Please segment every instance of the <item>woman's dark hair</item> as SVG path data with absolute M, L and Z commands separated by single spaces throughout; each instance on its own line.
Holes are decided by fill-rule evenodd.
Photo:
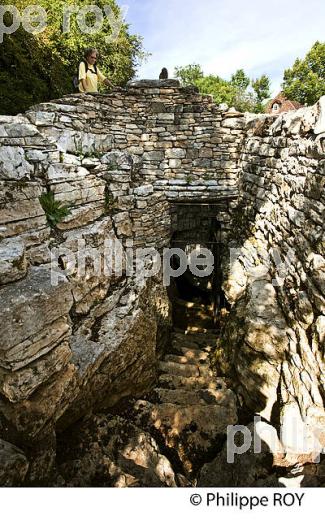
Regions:
M 87 59 L 92 53 L 96 53 L 98 57 L 98 50 L 95 48 L 87 48 L 84 52 L 84 58 Z

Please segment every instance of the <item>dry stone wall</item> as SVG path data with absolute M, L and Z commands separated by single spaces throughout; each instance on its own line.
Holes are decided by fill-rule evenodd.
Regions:
M 232 200 L 236 195 L 237 169 L 236 162 L 242 137 L 243 116 L 234 112 L 224 113 L 213 104 L 210 98 L 199 95 L 192 89 L 180 89 L 177 82 L 138 82 L 108 95 L 75 95 L 31 108 L 26 114 L 14 117 L 0 116 L 0 297 L 1 301 L 0 394 L 0 437 L 24 450 L 29 462 L 27 481 L 36 482 L 46 478 L 55 458 L 55 431 L 65 428 L 91 409 L 111 407 L 124 397 L 139 395 L 148 389 L 155 379 L 157 358 L 163 353 L 171 323 L 170 304 L 160 274 L 145 280 L 126 272 L 140 247 L 154 247 L 159 251 L 168 246 L 171 236 L 170 200 L 228 198 Z M 121 245 L 122 266 L 120 270 L 104 271 L 108 240 L 118 240 Z M 80 248 L 85 260 L 83 273 L 80 277 Z M 70 214 L 60 216 L 60 210 L 67 207 Z M 23 477 L 28 469 L 25 462 Z
M 228 240 L 229 219 L 240 257 L 231 264 L 224 288 L 232 308 L 220 350 L 219 363 L 237 382 L 237 393 L 252 410 L 259 411 L 273 421 L 288 425 L 292 418 L 309 423 L 311 435 L 325 420 L 323 400 L 324 313 L 324 103 L 279 117 L 245 115 L 213 105 L 210 96 L 202 96 L 192 88 L 180 88 L 175 80 L 156 82 L 137 82 L 107 95 L 73 95 L 31 108 L 26 114 L 14 117 L 0 116 L 0 298 L 1 302 L 0 387 L 0 456 L 8 461 L 9 474 L 0 477 L 5 484 L 42 481 L 53 467 L 56 451 L 55 431 L 64 429 L 88 411 L 114 406 L 121 398 L 143 394 L 155 380 L 157 359 L 163 353 L 171 323 L 170 303 L 160 274 L 145 280 L 126 272 L 140 247 L 168 248 L 174 226 L 172 204 L 179 202 L 214 202 L 224 223 L 223 240 Z M 122 269 L 113 272 L 102 269 L 108 240 L 121 243 Z M 292 250 L 295 256 L 284 275 L 276 270 L 276 259 L 263 267 L 271 247 L 277 248 L 281 260 Z M 78 250 L 85 251 L 84 273 L 80 278 Z M 17 459 L 21 468 L 18 475 L 10 472 Z M 288 446 L 297 450 L 288 433 Z M 67 205 L 70 214 L 61 215 Z
M 228 299 L 232 304 L 232 310 L 224 332 L 220 357 L 226 356 L 224 369 L 237 381 L 237 390 L 251 410 L 258 412 L 282 429 L 282 439 L 288 456 L 293 461 L 311 459 L 325 443 L 324 380 L 325 300 L 324 188 L 325 184 L 325 132 L 324 119 L 325 97 L 314 106 L 283 114 L 279 117 L 259 116 L 247 118 L 247 132 L 239 163 L 241 172 L 239 185 L 240 197 L 238 207 L 233 216 L 234 229 L 232 246 L 235 250 L 224 287 Z

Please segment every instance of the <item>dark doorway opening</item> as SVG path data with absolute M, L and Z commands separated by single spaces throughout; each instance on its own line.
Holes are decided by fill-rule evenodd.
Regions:
M 192 326 L 209 329 L 217 327 L 220 315 L 224 309 L 229 309 L 222 287 L 223 276 L 222 269 L 222 261 L 225 250 L 226 223 L 224 207 L 221 203 L 177 203 L 173 205 L 172 211 L 173 233 L 171 243 L 171 247 L 182 250 L 187 256 L 189 264 L 192 253 L 199 256 L 201 251 L 209 251 L 213 267 L 212 271 L 206 276 L 195 274 L 189 266 L 183 274 L 175 277 L 171 289 L 171 299 L 173 304 L 174 324 L 177 328 L 187 329 Z M 180 265 L 180 258 L 176 253 L 171 260 L 173 269 L 178 269 Z M 206 266 L 202 266 L 203 273 Z

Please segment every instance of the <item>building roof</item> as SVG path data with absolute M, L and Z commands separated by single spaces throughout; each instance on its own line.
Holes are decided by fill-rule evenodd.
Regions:
M 296 110 L 304 106 L 300 104 L 300 103 L 286 98 L 283 92 L 280 92 L 277 96 L 268 102 L 265 108 L 266 113 L 277 114 L 293 110 Z

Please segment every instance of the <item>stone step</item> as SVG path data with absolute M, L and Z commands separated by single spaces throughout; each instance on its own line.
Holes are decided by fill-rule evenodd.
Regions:
M 202 333 L 207 334 L 211 329 L 202 326 L 201 327 L 199 323 L 198 326 L 187 326 L 186 331 L 186 332 L 195 333 Z M 191 322 L 192 324 L 192 321 Z
M 171 403 L 184 406 L 190 406 L 195 404 L 202 405 L 224 405 L 229 399 L 233 399 L 233 393 L 225 387 L 218 389 L 209 388 L 185 389 L 177 389 L 155 388 L 154 393 L 155 397 L 159 400 L 160 403 Z
M 191 349 L 181 346 L 180 346 L 176 349 L 175 349 L 178 353 L 187 358 L 195 361 L 208 360 L 209 358 L 209 351 L 205 350 L 193 349 L 192 347 Z
M 209 330 L 213 325 L 213 320 L 211 316 L 205 315 L 198 316 L 193 313 L 189 311 L 188 311 L 181 316 L 175 317 L 175 319 L 183 328 L 188 330 L 189 327 L 192 326 L 198 327 L 205 330 Z
M 161 372 L 173 375 L 177 375 L 185 377 L 199 377 L 200 374 L 198 366 L 188 364 L 188 365 L 176 363 L 171 361 L 161 361 L 158 366 L 160 371 Z
M 185 334 L 188 336 L 192 338 L 193 338 L 196 336 L 201 336 L 202 333 L 196 333 L 198 332 L 192 331 L 188 331 L 185 333 L 184 330 L 176 327 L 174 327 L 173 332 L 174 336 L 175 335 L 183 336 Z M 218 329 L 210 328 L 212 329 L 209 329 L 205 332 L 203 334 L 207 336 L 211 336 L 215 335 L 217 337 L 219 333 Z
M 229 395 L 229 399 L 222 404 L 195 404 L 181 406 L 173 403 L 167 403 L 155 404 L 140 400 L 136 402 L 134 408 L 136 412 L 135 424 L 159 432 L 160 437 L 168 448 L 175 450 L 186 472 L 191 473 L 195 466 L 201 465 L 202 457 L 206 460 L 211 449 L 216 445 L 216 441 L 220 440 L 220 436 L 224 437 L 230 424 L 237 424 L 238 420 L 234 398 Z
M 213 315 L 210 313 L 198 310 L 194 309 L 184 309 L 181 317 L 187 319 L 192 319 L 195 321 L 200 321 L 200 320 L 204 321 L 208 320 L 209 322 L 213 321 Z
M 219 336 L 217 332 L 199 332 L 183 331 L 182 333 L 178 332 L 173 332 L 172 339 L 176 341 L 186 341 L 193 344 L 193 345 L 198 344 L 207 343 L 211 343 L 215 344 Z
M 206 376 L 190 377 L 185 377 L 181 375 L 168 374 L 166 373 L 159 376 L 159 386 L 166 388 L 173 389 L 211 389 L 216 390 L 222 388 L 219 382 Z
M 196 351 L 196 353 L 192 350 L 184 348 L 182 350 L 183 355 L 182 356 L 170 354 L 165 356 L 164 361 L 169 361 L 182 364 L 202 365 L 204 363 L 209 364 L 209 358 L 208 360 L 209 353 L 205 352 Z
M 172 350 L 183 355 L 187 352 L 191 353 L 192 352 L 198 355 L 200 354 L 205 355 L 207 356 L 212 349 L 212 347 L 208 345 L 207 346 L 203 344 L 200 347 L 198 344 L 194 344 L 192 343 L 188 344 L 186 341 L 182 342 L 177 340 L 178 341 L 172 341 Z
M 201 346 L 206 344 L 200 344 L 190 339 L 185 335 L 182 335 L 182 337 L 173 337 L 171 342 L 172 346 L 176 348 L 180 346 L 181 347 L 186 347 L 190 349 L 194 349 L 201 350 Z
M 187 377 L 198 377 L 203 376 L 210 377 L 214 377 L 214 373 L 210 367 L 210 365 L 204 362 L 203 364 L 197 363 L 185 363 L 179 362 L 180 356 L 175 356 L 176 361 L 171 360 L 165 358 L 165 360 L 160 362 L 158 366 L 161 373 L 168 373 L 174 375 L 179 375 Z
M 178 309 L 179 307 L 186 308 L 200 310 L 207 312 L 213 312 L 213 305 L 211 304 L 209 305 L 201 303 L 194 301 L 190 301 L 184 300 L 180 298 L 175 298 L 174 304 Z
M 192 405 L 196 404 L 201 405 L 207 404 L 206 403 L 200 394 L 201 390 L 200 389 L 196 390 L 169 389 L 162 388 L 156 388 L 154 391 L 155 396 L 159 399 L 159 402 L 164 403 L 171 403 L 181 405 Z
M 217 339 L 217 335 L 208 333 L 197 333 L 183 332 L 183 334 L 178 333 L 174 333 L 175 339 L 182 341 L 186 339 L 186 340 L 195 344 L 199 343 L 212 341 Z

